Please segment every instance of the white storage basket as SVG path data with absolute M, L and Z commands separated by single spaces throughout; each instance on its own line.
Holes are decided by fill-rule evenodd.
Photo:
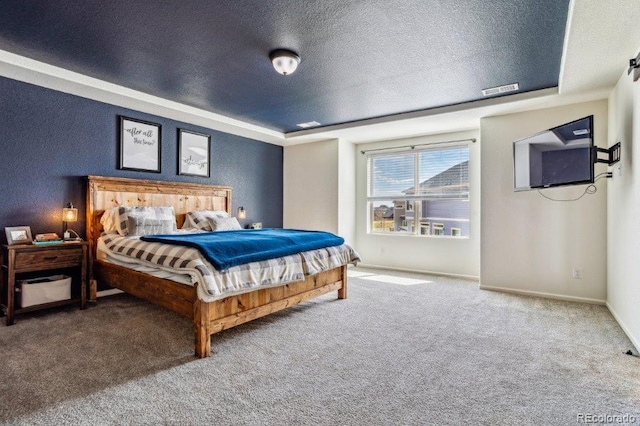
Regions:
M 30 279 L 19 281 L 20 287 L 20 304 L 22 308 L 47 303 L 58 301 L 71 299 L 71 277 L 64 275 L 56 275 L 52 276 Z

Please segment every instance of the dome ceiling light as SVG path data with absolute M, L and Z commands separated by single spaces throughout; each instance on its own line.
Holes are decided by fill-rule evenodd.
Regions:
M 275 70 L 279 73 L 285 76 L 293 73 L 297 68 L 301 60 L 299 56 L 292 51 L 284 49 L 277 49 L 268 54 Z

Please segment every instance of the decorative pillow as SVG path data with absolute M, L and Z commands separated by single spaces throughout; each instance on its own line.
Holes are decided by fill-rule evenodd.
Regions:
M 194 228 L 206 231 L 211 231 L 212 229 L 209 220 L 212 218 L 228 218 L 231 216 L 225 211 L 217 211 L 206 210 L 202 211 L 194 211 L 186 213 L 185 221 L 182 227 L 184 229 Z
M 225 231 L 238 230 L 242 230 L 242 228 L 238 221 L 235 217 L 214 217 L 209 219 L 210 226 L 212 231 Z
M 101 217 L 100 222 L 103 227 L 103 232 L 110 232 L 117 231 L 117 225 L 116 227 L 118 211 L 119 207 L 115 207 L 105 210 Z
M 154 219 L 137 215 L 129 214 L 127 220 L 128 222 L 127 226 L 128 236 L 137 236 L 172 233 L 176 231 L 176 224 L 175 219 Z
M 177 227 L 175 216 L 174 208 L 170 206 L 171 207 L 118 207 L 118 215 L 116 224 L 118 233 L 123 236 L 128 236 L 128 219 L 129 215 L 147 219 L 169 220 L 172 221 L 172 229 L 169 231 L 175 231 Z

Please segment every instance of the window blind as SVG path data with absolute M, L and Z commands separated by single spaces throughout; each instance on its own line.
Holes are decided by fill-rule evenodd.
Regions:
M 368 201 L 396 199 L 468 199 L 469 191 L 469 150 L 467 146 L 458 147 L 423 149 L 404 153 L 382 154 L 369 154 L 368 159 Z

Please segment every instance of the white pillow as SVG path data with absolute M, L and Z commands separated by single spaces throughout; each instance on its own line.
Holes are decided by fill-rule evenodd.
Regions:
M 196 211 L 188 212 L 185 217 L 185 221 L 181 229 L 186 229 L 193 228 L 208 231 L 212 230 L 209 220 L 212 218 L 228 218 L 231 216 L 225 211 L 217 211 L 206 210 L 202 211 Z
M 171 206 L 167 207 L 119 207 L 117 213 L 116 227 L 119 234 L 123 236 L 128 236 L 128 216 L 130 215 L 135 216 L 141 219 L 154 219 L 171 221 L 171 231 L 175 231 L 177 227 L 174 208 Z
M 209 221 L 212 231 L 225 231 L 238 230 L 242 230 L 242 228 L 238 221 L 235 217 L 214 217 L 209 219 Z

